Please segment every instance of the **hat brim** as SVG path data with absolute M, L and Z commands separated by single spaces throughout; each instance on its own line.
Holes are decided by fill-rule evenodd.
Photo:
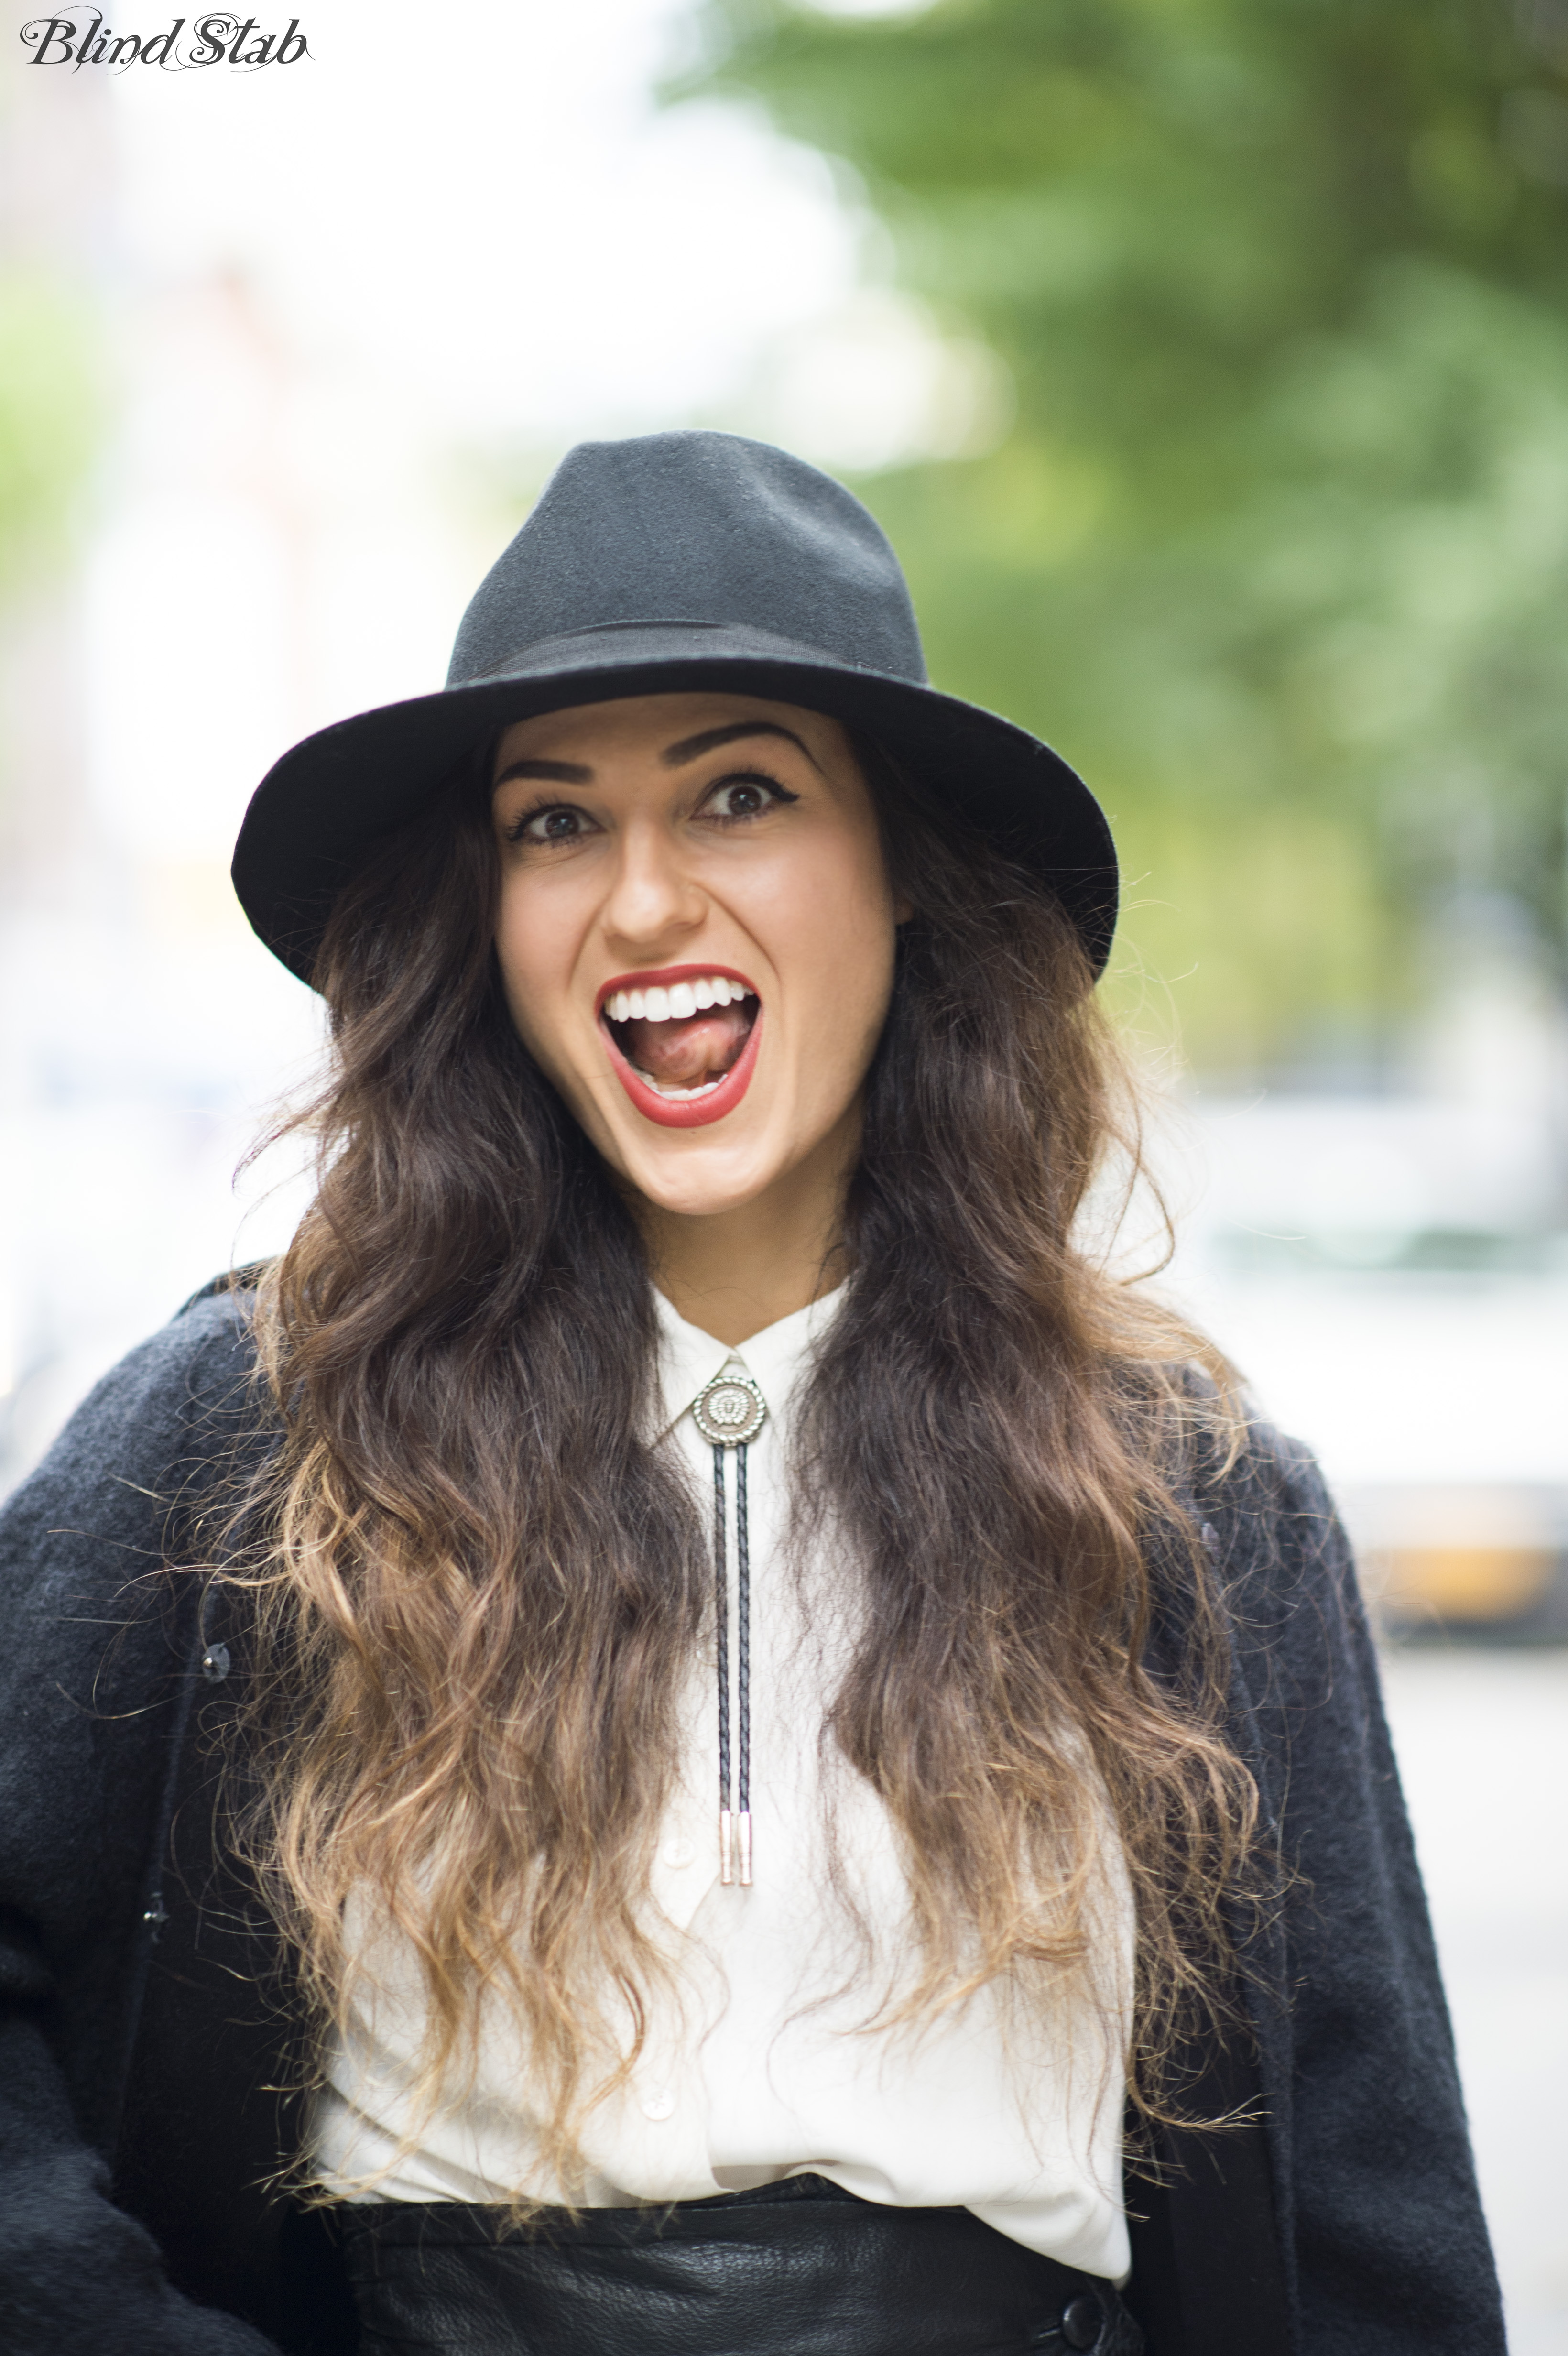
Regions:
M 437 792 L 464 755 L 513 722 L 573 705 L 708 687 L 818 710 L 874 737 L 968 823 L 1050 883 L 1077 929 L 1096 976 L 1107 959 L 1116 918 L 1117 865 L 1108 825 L 1091 792 L 1066 761 L 1026 731 L 982 708 L 896 675 L 860 669 L 747 626 L 686 623 L 610 625 L 531 648 L 493 675 L 356 715 L 303 740 L 275 764 L 251 799 L 230 872 L 252 929 L 284 964 L 308 983 L 336 898 L 377 845 Z

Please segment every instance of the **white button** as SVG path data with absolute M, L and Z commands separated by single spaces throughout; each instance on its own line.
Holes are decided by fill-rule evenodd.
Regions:
M 674 2097 L 668 2089 L 659 2089 L 652 2092 L 643 2099 L 641 2106 L 646 2117 L 655 2123 L 667 2121 L 673 2116 L 676 2105 Z
M 684 1836 L 676 1836 L 665 1845 L 663 1855 L 666 1864 L 674 1869 L 687 1869 L 694 1860 L 696 1852 L 693 1843 Z

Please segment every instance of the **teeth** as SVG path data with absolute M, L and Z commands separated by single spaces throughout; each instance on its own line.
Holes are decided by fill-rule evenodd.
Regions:
M 749 986 L 724 976 L 706 976 L 662 988 L 656 986 L 614 991 L 604 1002 L 603 1012 L 611 1022 L 686 1020 L 702 1011 L 741 1002 L 755 994 Z
M 722 1084 L 720 1080 L 709 1081 L 690 1088 L 676 1087 L 661 1083 L 651 1075 L 638 1069 L 637 1076 L 666 1100 L 688 1100 L 706 1096 Z

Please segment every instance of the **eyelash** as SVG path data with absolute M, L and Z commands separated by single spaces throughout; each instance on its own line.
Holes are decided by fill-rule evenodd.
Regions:
M 765 773 L 759 771 L 728 773 L 712 782 L 704 799 L 726 787 L 748 786 L 765 788 L 773 798 L 771 806 L 781 807 L 798 801 L 799 796 Z M 576 806 L 542 796 L 517 815 L 507 830 L 506 841 L 517 845 L 525 841 L 528 829 L 535 819 L 557 810 L 573 809 Z M 709 822 L 726 827 L 746 825 L 763 813 L 714 813 Z
M 564 804 L 553 799 L 540 798 L 519 812 L 506 830 L 506 840 L 510 843 L 518 844 L 524 840 L 528 827 L 535 819 L 554 810 L 571 809 L 571 805 Z
M 783 787 L 778 780 L 760 771 L 729 773 L 713 782 L 708 792 L 712 795 L 727 787 L 750 786 L 763 788 L 773 797 L 771 807 L 782 807 L 798 801 L 798 795 Z M 747 823 L 747 817 L 737 815 L 715 815 L 717 823 L 728 825 Z

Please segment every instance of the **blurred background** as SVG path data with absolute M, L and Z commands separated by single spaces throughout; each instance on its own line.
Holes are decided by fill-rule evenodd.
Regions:
M 923 7 L 745 0 L 478 0 L 442 16 L 405 0 L 304 0 L 305 55 L 246 69 L 34 58 L 15 7 L 0 50 L 0 1486 L 20 1478 L 96 1376 L 219 1267 L 276 1249 L 302 1200 L 298 1164 L 275 1153 L 234 1174 L 272 1106 L 302 1085 L 319 1043 L 313 1001 L 246 933 L 225 870 L 245 798 L 279 751 L 333 717 L 437 685 L 464 602 L 571 441 L 699 423 L 775 438 L 849 478 L 887 526 L 912 576 L 936 681 L 1036 727 L 1087 773 L 1114 816 L 1131 888 L 1109 994 L 1164 1096 L 1153 1147 L 1182 1226 L 1168 1284 L 1219 1334 L 1270 1414 L 1317 1446 L 1347 1507 L 1379 1611 L 1395 1730 L 1439 1926 L 1516 2351 L 1568 2351 L 1568 2259 L 1549 2161 L 1568 2077 L 1568 0 L 941 0 Z

